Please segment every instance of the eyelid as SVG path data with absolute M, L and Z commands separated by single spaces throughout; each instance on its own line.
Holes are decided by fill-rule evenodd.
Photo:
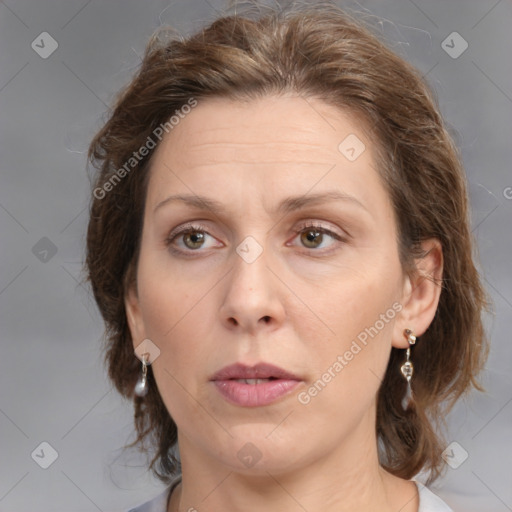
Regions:
M 338 228 L 331 227 L 331 222 L 327 226 L 321 223 L 325 221 L 320 221 L 316 220 L 314 221 L 308 220 L 298 224 L 300 225 L 294 229 L 295 233 L 297 234 L 309 228 L 315 228 L 323 232 L 331 235 L 339 240 L 346 241 L 352 237 L 346 230 Z
M 166 247 L 176 254 L 192 256 L 196 253 L 198 254 L 201 252 L 200 249 L 195 250 L 191 249 L 184 249 L 174 246 L 174 240 L 189 232 L 199 232 L 204 233 L 214 239 L 217 240 L 214 236 L 209 233 L 209 228 L 199 221 L 190 221 L 175 228 L 167 235 L 164 241 Z
M 309 220 L 307 221 L 303 221 L 298 227 L 294 228 L 294 236 L 292 240 L 295 240 L 302 232 L 313 228 L 325 235 L 325 234 L 333 239 L 333 243 L 331 245 L 335 246 L 340 244 L 346 243 L 350 237 L 345 231 L 343 235 L 339 233 L 333 228 L 330 228 L 323 225 L 318 221 L 313 221 Z M 301 246 L 301 249 L 308 254 L 312 256 L 326 256 L 337 250 L 337 247 L 330 247 L 322 249 L 313 249 Z M 291 242 L 287 242 L 286 246 L 295 246 Z
M 167 240 L 173 239 L 177 235 L 189 231 L 203 231 L 209 234 L 208 229 L 205 225 L 201 224 L 200 221 L 191 221 L 184 224 L 178 226 L 171 231 L 167 236 Z

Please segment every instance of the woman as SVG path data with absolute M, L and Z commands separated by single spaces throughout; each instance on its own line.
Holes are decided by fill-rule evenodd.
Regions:
M 464 175 L 458 155 L 428 89 L 416 71 L 389 50 L 365 28 L 334 7 L 292 9 L 253 20 L 239 16 L 221 18 L 188 40 L 151 40 L 139 72 L 120 97 L 110 118 L 91 144 L 90 158 L 100 171 L 94 188 L 87 242 L 89 279 L 107 328 L 109 374 L 120 393 L 134 399 L 138 443 L 150 438 L 156 451 L 150 467 L 170 488 L 135 511 L 304 510 L 433 512 L 451 509 L 414 478 L 423 469 L 432 481 L 440 474 L 444 445 L 437 432 L 437 419 L 473 384 L 487 351 L 481 322 L 484 294 L 472 258 Z

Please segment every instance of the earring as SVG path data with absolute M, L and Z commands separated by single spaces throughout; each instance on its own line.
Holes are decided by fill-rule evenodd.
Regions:
M 416 337 L 413 333 L 411 329 L 405 329 L 404 334 L 408 341 L 409 345 L 406 352 L 406 361 L 402 364 L 401 368 L 401 372 L 407 381 L 407 390 L 405 395 L 402 401 L 402 406 L 404 410 L 407 410 L 413 401 L 413 397 L 411 383 L 411 379 L 413 375 L 414 370 L 412 362 L 410 360 L 411 350 L 411 346 L 416 343 Z
M 137 396 L 142 397 L 146 396 L 148 392 L 147 375 L 147 363 L 149 359 L 149 353 L 146 352 L 142 354 L 142 374 L 136 384 L 134 390 L 134 392 Z

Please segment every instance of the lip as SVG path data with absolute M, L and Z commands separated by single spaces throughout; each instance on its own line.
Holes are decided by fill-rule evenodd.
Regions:
M 247 407 L 255 407 L 268 405 L 274 402 L 281 397 L 291 392 L 302 381 L 299 377 L 276 366 L 266 363 L 262 363 L 252 366 L 237 363 L 226 367 L 217 372 L 211 379 L 216 388 L 226 400 L 236 405 Z M 249 384 L 237 381 L 237 379 L 271 379 L 271 380 L 263 383 Z
M 214 375 L 211 380 L 216 381 L 220 380 L 241 379 L 264 379 L 272 377 L 277 379 L 296 380 L 301 380 L 299 377 L 274 365 L 266 363 L 261 363 L 251 366 L 240 363 L 236 363 L 225 367 L 216 373 Z

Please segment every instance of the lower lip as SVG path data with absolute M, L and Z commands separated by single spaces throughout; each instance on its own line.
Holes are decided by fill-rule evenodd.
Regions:
M 263 406 L 268 405 L 275 401 L 279 398 L 291 392 L 300 382 L 296 380 L 278 379 L 258 384 L 249 384 L 238 382 L 235 380 L 222 380 L 214 381 L 214 383 L 221 394 L 230 402 L 240 406 L 251 407 Z

